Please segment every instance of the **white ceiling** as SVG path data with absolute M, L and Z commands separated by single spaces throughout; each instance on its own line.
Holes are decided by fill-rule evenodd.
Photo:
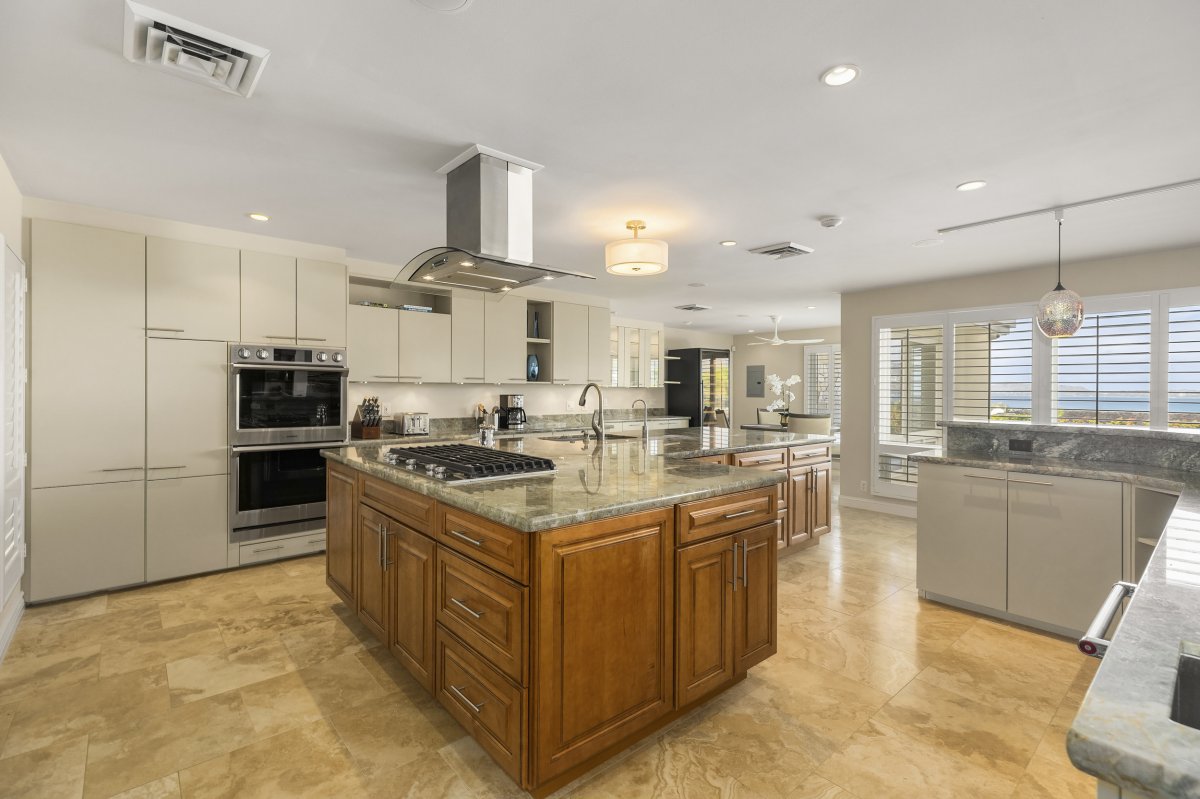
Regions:
M 0 149 L 24 194 L 343 247 L 354 257 L 398 264 L 444 238 L 444 179 L 436 169 L 474 141 L 545 164 L 535 182 L 536 260 L 602 276 L 561 288 L 609 296 L 620 315 L 733 332 L 766 328 L 766 313 L 782 313 L 788 329 L 837 323 L 839 291 L 1045 262 L 1054 254 L 1052 217 L 957 234 L 937 249 L 910 247 L 940 227 L 1200 176 L 1200 46 L 1200 2 L 1160 0 L 1152 6 L 1121 0 L 750 2 L 719 0 L 476 0 L 464 14 L 440 15 L 407 0 L 150 0 L 155 7 L 273 51 L 255 95 L 249 101 L 129 63 L 122 58 L 122 0 L 9 0 L 0 11 Z M 1064 235 L 1068 261 L 1200 243 L 1199 188 L 1072 212 Z M 633 216 L 647 220 L 646 235 L 671 242 L 671 271 L 655 278 L 613 278 L 603 272 L 603 243 L 626 235 L 622 223 Z M 815 254 L 777 263 L 744 249 L 789 240 L 814 247 Z M 819 85 L 819 72 L 841 61 L 860 64 L 863 77 L 840 90 Z M 977 177 L 991 184 L 977 193 L 956 193 L 954 185 Z M 827 231 L 814 220 L 827 213 L 846 217 L 843 227 Z M 715 306 L 703 315 L 672 310 L 687 301 Z M 272 214 L 266 226 L 245 219 L 251 209 Z

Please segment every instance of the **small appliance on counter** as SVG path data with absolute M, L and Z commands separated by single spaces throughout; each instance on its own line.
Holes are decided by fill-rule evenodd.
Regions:
M 500 395 L 499 414 L 499 429 L 514 430 L 523 430 L 527 422 L 527 417 L 524 408 L 524 395 L 518 394 Z
M 393 415 L 395 433 L 402 435 L 429 435 L 429 414 L 425 412 L 402 412 Z

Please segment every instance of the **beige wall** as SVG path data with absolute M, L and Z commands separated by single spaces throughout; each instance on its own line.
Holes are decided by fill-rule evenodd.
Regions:
M 843 294 L 841 308 L 843 376 L 841 496 L 850 500 L 870 498 L 869 485 L 871 470 L 871 343 L 872 317 L 1035 302 L 1055 284 L 1053 264 L 1017 270 L 923 283 L 916 283 Z M 1200 286 L 1200 248 L 1188 248 L 1068 264 L 1065 268 L 1065 284 L 1085 297 Z M 876 497 L 871 499 L 883 503 L 894 502 Z
M 765 365 L 765 375 L 776 374 L 785 379 L 794 374 L 800 375 L 802 381 L 789 389 L 797 396 L 790 409 L 797 413 L 802 411 L 804 394 L 803 345 L 749 346 L 750 342 L 757 341 L 754 334 L 734 336 L 734 350 L 732 360 L 732 387 L 734 411 L 732 421 L 734 427 L 757 422 L 757 409 L 768 405 L 776 398 L 768 386 L 762 398 L 747 398 L 746 367 L 750 365 Z M 781 339 L 823 339 L 823 344 L 838 344 L 841 339 L 841 329 L 837 327 L 818 328 L 780 331 Z M 771 330 L 764 330 L 762 335 L 770 335 Z
M 22 240 L 22 196 L 1 155 L 0 158 L 0 232 L 4 237 L 9 247 L 16 253 L 23 257 Z
M 716 349 L 731 349 L 733 342 L 733 337 L 729 334 L 709 332 L 687 328 L 664 328 L 664 337 L 667 349 L 709 348 Z

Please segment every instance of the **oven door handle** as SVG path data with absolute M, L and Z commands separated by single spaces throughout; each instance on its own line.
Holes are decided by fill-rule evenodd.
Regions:
M 235 455 L 244 452 L 258 452 L 284 450 L 321 449 L 345 446 L 347 442 L 343 439 L 338 441 L 313 442 L 289 444 L 274 444 L 234 446 L 230 447 L 231 453 Z
M 244 370 L 262 370 L 285 371 L 310 370 L 316 371 L 339 372 L 343 373 L 347 372 L 347 367 L 343 365 L 322 365 L 306 362 L 280 362 L 272 364 L 248 363 L 233 363 L 229 366 L 235 371 Z

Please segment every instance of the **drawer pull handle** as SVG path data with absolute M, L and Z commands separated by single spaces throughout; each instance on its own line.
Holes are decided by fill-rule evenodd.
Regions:
M 139 466 L 137 467 L 126 467 L 110 468 L 106 468 L 99 470 L 102 472 L 118 472 L 140 470 L 144 468 Z
M 453 536 L 467 542 L 476 547 L 483 547 L 485 542 L 480 539 L 475 539 L 458 530 L 451 529 L 447 532 Z
M 988 476 L 975 474 L 965 473 L 964 472 L 963 476 L 969 478 L 975 479 L 996 480 L 1005 480 L 1007 477 L 999 476 Z
M 731 519 L 740 517 L 752 514 L 757 512 L 753 509 L 737 512 L 724 514 L 723 519 Z
M 264 338 L 271 339 L 286 340 L 291 341 L 297 338 L 293 335 L 265 335 Z
M 146 327 L 145 329 L 148 331 L 166 332 L 181 333 L 185 332 L 184 329 L 171 328 L 165 327 Z
M 476 619 L 480 619 L 484 615 L 484 611 L 476 611 L 460 600 L 456 598 L 451 598 L 450 602 L 457 606 L 464 611 Z
M 188 467 L 185 465 L 173 465 L 171 466 L 161 466 L 149 467 L 150 470 L 159 470 L 180 469 L 184 469 Z
M 1111 642 L 1102 638 L 1119 609 L 1123 600 L 1128 596 L 1133 596 L 1137 586 L 1131 583 L 1120 581 L 1114 584 L 1096 616 L 1077 645 L 1079 650 L 1086 655 L 1100 659 L 1104 657 Z
M 471 708 L 472 711 L 479 714 L 486 703 L 482 702 L 477 705 L 469 700 L 464 694 L 461 688 L 451 685 L 450 690 L 462 701 Z
M 252 554 L 256 554 L 283 549 L 285 545 L 276 545 L 278 546 L 266 547 L 252 550 Z
M 1054 486 L 1055 484 L 1049 481 L 1041 481 L 1021 480 L 1017 479 L 1009 478 L 1009 482 L 1034 485 Z
M 301 336 L 296 338 L 301 341 L 309 341 L 324 342 L 328 340 L 326 338 L 318 337 L 305 337 Z

